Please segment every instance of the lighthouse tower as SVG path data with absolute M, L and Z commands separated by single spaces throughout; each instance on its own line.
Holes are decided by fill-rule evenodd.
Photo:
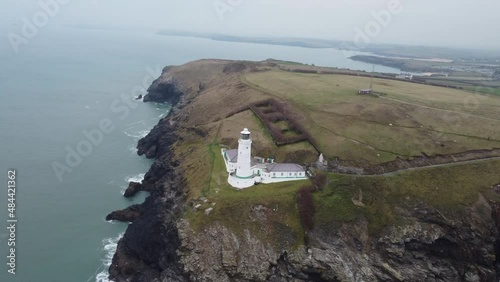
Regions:
M 253 171 L 251 167 L 251 147 L 252 141 L 250 137 L 250 131 L 246 128 L 244 128 L 240 135 L 239 143 L 238 148 L 238 156 L 237 161 L 236 176 L 240 178 L 249 178 L 253 176 Z

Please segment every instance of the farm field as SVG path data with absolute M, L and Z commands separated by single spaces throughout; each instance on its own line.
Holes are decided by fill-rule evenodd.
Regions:
M 428 155 L 457 153 L 469 150 L 500 148 L 500 97 L 447 88 L 408 83 L 403 81 L 374 79 L 373 84 L 374 91 L 381 94 L 380 97 L 357 95 L 359 88 L 366 88 L 370 83 L 370 78 L 342 75 L 297 73 L 274 70 L 273 71 L 249 73 L 242 76 L 241 80 L 249 86 L 270 96 L 288 103 L 291 111 L 300 116 L 299 121 L 317 141 L 321 150 L 328 158 L 337 157 L 347 160 L 365 161 L 371 163 L 379 163 L 392 160 L 398 156 L 406 158 L 424 153 Z

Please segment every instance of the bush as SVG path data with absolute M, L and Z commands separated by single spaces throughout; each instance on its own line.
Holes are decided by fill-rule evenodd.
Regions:
M 312 193 L 312 187 L 308 186 L 304 186 L 298 190 L 297 195 L 297 203 L 301 222 L 305 229 L 310 230 L 314 229 L 314 217 L 315 207 L 313 198 Z
M 269 107 L 269 100 L 267 100 L 263 101 L 254 103 L 254 105 L 252 106 L 259 108 L 263 107 L 261 108 Z
M 273 113 L 276 111 L 272 108 L 266 108 L 262 111 L 264 114 L 268 114 Z
M 312 180 L 312 181 L 314 185 L 317 190 L 323 190 L 327 182 L 327 175 L 323 173 L 318 173 Z

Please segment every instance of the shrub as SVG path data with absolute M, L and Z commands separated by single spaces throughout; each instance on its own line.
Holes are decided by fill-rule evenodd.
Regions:
M 304 186 L 298 190 L 297 195 L 297 203 L 301 222 L 305 229 L 310 230 L 314 229 L 314 217 L 315 207 L 313 198 L 312 193 L 312 187 L 308 186 Z
M 318 173 L 312 180 L 312 181 L 314 185 L 317 190 L 323 190 L 327 182 L 327 175 L 323 173 Z
M 264 117 L 268 120 L 273 123 L 286 120 L 286 118 L 282 113 L 278 112 L 274 112 L 269 114 L 268 114 Z
M 272 108 L 267 107 L 266 109 L 265 107 L 263 111 L 261 111 L 265 114 L 268 114 L 273 113 L 276 111 Z

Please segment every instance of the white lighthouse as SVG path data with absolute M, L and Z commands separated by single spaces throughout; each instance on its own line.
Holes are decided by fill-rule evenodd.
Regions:
M 247 128 L 244 128 L 240 135 L 239 143 L 238 148 L 238 154 L 236 172 L 236 176 L 240 178 L 249 178 L 253 177 L 253 171 L 251 161 L 251 146 L 252 142 L 250 132 Z
M 240 134 L 238 145 L 238 149 L 231 149 L 221 148 L 221 154 L 225 163 L 228 174 L 228 183 L 233 187 L 240 189 L 248 188 L 253 186 L 257 183 L 263 183 L 267 184 L 272 183 L 288 181 L 303 180 L 307 179 L 305 168 L 297 164 L 289 163 L 276 163 L 260 157 L 251 158 L 251 147 L 252 143 L 250 131 L 245 127 Z

